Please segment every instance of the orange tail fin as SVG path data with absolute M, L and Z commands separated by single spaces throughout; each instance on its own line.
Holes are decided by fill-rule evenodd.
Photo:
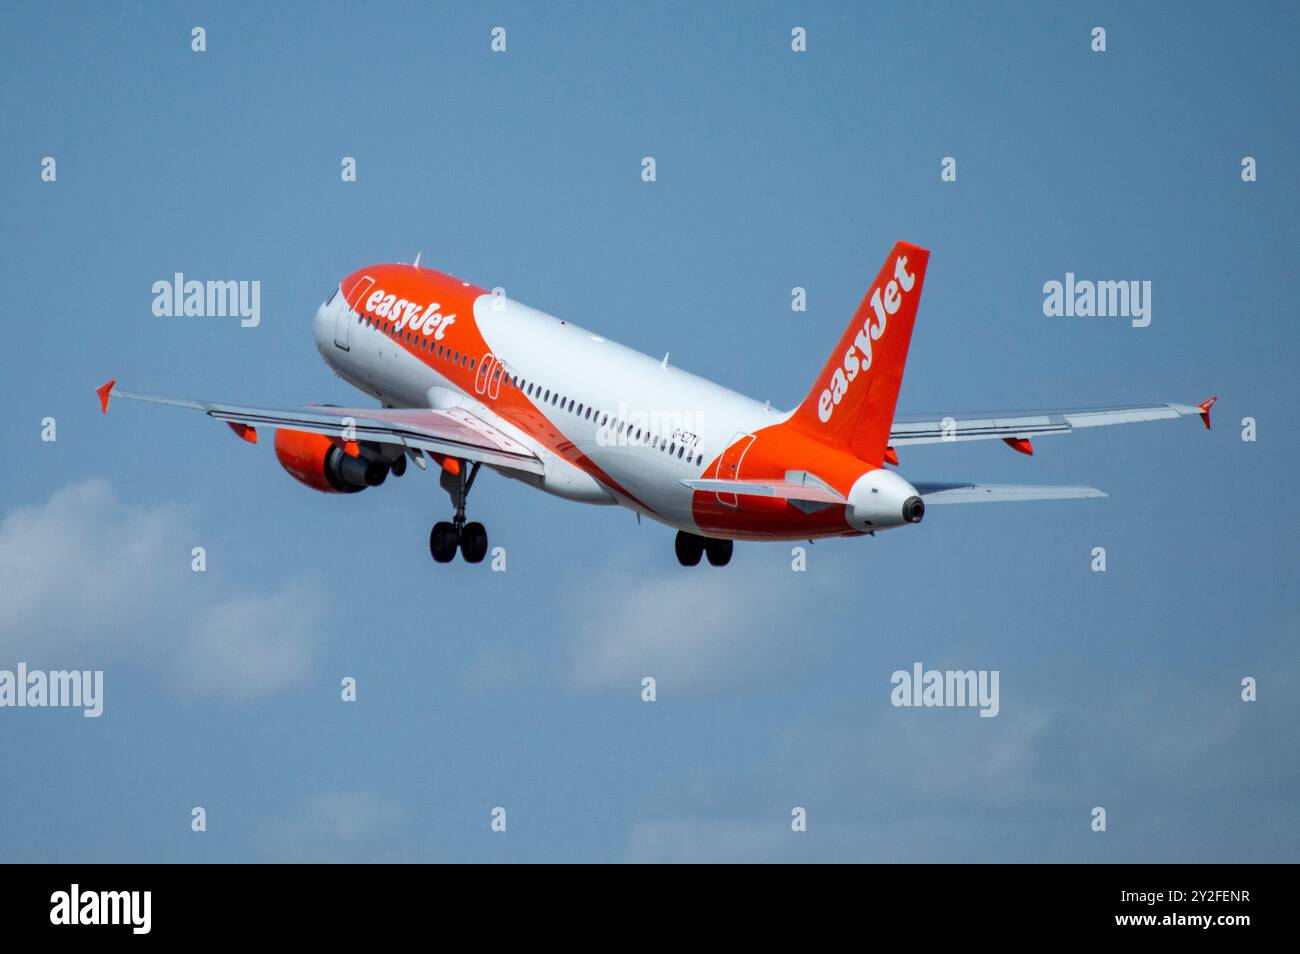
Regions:
M 928 260 L 929 251 L 900 241 L 893 249 L 809 393 L 791 418 L 791 423 L 817 439 L 877 466 L 884 461 Z

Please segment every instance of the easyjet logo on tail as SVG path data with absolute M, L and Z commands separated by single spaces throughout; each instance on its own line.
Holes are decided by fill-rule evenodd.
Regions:
M 439 303 L 429 303 L 426 307 L 400 298 L 377 288 L 366 300 L 365 311 L 375 316 L 393 321 L 398 332 L 408 328 L 415 333 L 432 334 L 436 340 L 441 340 L 450 326 L 455 322 L 456 314 L 441 315 Z
M 901 255 L 896 259 L 893 278 L 883 289 L 876 287 L 869 300 L 872 311 L 843 355 L 841 366 L 835 369 L 827 388 L 823 390 L 818 400 L 818 415 L 821 422 L 827 423 L 859 374 L 870 369 L 873 359 L 873 342 L 880 340 L 886 331 L 887 319 L 898 311 L 906 295 L 915 285 L 915 274 L 907 272 L 908 257 Z

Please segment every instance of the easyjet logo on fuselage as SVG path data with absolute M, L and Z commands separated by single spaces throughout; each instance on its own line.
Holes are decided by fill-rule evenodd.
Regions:
M 410 330 L 414 333 L 430 335 L 440 341 L 457 318 L 455 314 L 441 315 L 439 303 L 430 303 L 425 306 L 401 298 L 377 288 L 366 300 L 365 312 L 392 321 L 397 331 Z
M 873 341 L 878 341 L 885 333 L 888 316 L 896 314 L 903 300 L 903 295 L 914 287 L 915 275 L 907 272 L 907 256 L 899 256 L 895 264 L 894 277 L 883 289 L 876 287 L 869 300 L 872 310 L 843 355 L 842 366 L 835 369 L 827 387 L 818 398 L 818 417 L 823 424 L 830 420 L 836 406 L 840 404 L 857 375 L 870 369 L 873 359 Z

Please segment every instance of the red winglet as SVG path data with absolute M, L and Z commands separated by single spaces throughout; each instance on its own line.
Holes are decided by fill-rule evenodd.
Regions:
M 1217 395 L 1212 397 L 1197 405 L 1200 411 L 1200 416 L 1207 430 L 1211 428 L 1210 413 L 1211 408 L 1217 400 Z
M 1021 438 L 1011 437 L 1007 437 L 1002 440 L 1014 450 L 1029 456 L 1033 455 L 1034 451 L 1030 440 Z
M 227 421 L 228 425 L 236 435 L 252 444 L 256 444 L 258 440 L 256 428 L 239 422 Z
M 887 446 L 883 456 L 884 462 L 895 466 L 899 466 L 899 459 L 895 449 L 891 446 Z
M 101 406 L 101 413 L 106 413 L 109 402 L 111 392 L 116 383 L 116 379 L 113 379 L 95 390 L 99 397 Z

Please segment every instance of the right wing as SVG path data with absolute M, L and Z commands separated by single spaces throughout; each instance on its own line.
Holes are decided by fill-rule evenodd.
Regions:
M 113 397 L 198 410 L 215 419 L 227 422 L 243 437 L 251 431 L 255 443 L 257 426 L 284 428 L 356 440 L 392 444 L 540 475 L 545 472 L 542 462 L 531 450 L 480 418 L 463 409 L 435 410 L 431 409 L 343 408 L 317 405 L 283 408 L 253 407 L 137 393 L 118 389 L 114 380 L 99 389 L 102 408 L 106 413 L 109 397 Z
M 1082 428 L 1169 419 L 1192 415 L 1198 415 L 1209 429 L 1210 409 L 1217 398 L 1212 397 L 1197 406 L 1172 403 L 1134 405 L 1088 409 L 967 413 L 938 417 L 930 415 L 897 416 L 892 426 L 889 441 L 890 446 L 990 439 L 999 438 L 1015 446 L 1039 435 L 1066 433 Z M 1016 448 L 1028 452 L 1026 443 Z

